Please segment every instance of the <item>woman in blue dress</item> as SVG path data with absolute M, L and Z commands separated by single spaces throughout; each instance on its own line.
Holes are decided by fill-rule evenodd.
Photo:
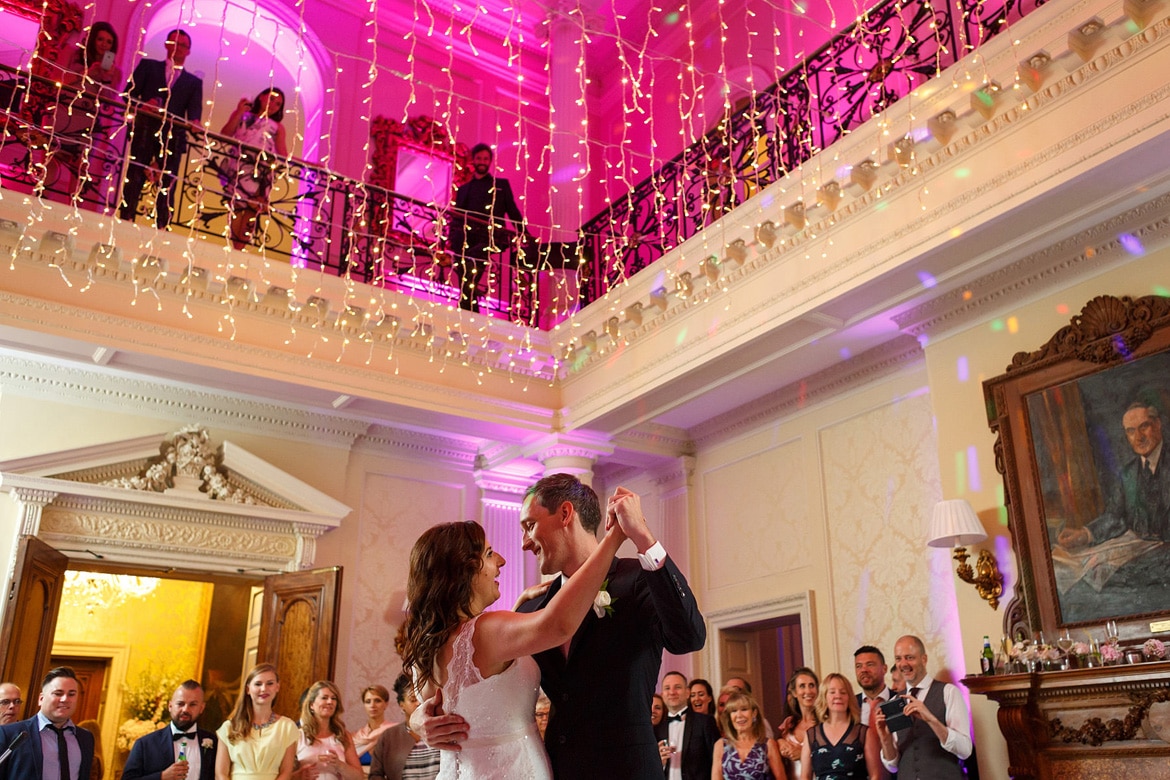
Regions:
M 815 707 L 818 724 L 809 730 L 802 751 L 802 780 L 879 780 L 881 767 L 878 737 L 860 722 L 860 708 L 850 682 L 841 674 L 833 673 L 826 676 L 821 685 Z
M 714 745 L 712 775 L 713 780 L 778 780 L 784 777 L 783 765 L 775 740 L 768 738 L 758 705 L 750 694 L 737 690 L 727 700 L 724 711 L 719 717 L 720 730 L 725 736 Z

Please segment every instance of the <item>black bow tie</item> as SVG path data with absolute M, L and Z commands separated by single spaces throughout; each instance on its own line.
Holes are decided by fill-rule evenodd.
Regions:
M 182 739 L 188 739 L 195 740 L 197 735 L 198 734 L 194 731 L 190 732 L 186 732 L 172 733 L 172 737 L 173 741 L 178 741 Z
M 684 713 L 680 713 L 673 715 L 668 715 L 666 718 L 667 722 L 683 722 L 684 718 Z

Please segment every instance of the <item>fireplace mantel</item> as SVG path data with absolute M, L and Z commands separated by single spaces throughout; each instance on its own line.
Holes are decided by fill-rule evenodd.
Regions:
M 1135 777 L 1170 780 L 1170 661 L 1074 670 L 967 678 L 962 681 L 972 693 L 986 696 L 999 704 L 998 723 L 1009 747 L 1009 774 L 1017 780 L 1076 780 L 1091 778 Z

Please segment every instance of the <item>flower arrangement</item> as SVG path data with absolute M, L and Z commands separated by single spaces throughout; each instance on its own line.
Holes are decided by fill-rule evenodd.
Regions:
M 1166 656 L 1166 648 L 1164 643 L 1157 639 L 1151 638 L 1145 642 L 1142 648 L 1142 653 L 1147 660 L 1163 660 Z
M 116 737 L 116 749 L 128 751 L 137 739 L 162 727 L 169 719 L 168 704 L 174 691 L 182 680 L 179 676 L 152 673 L 149 669 L 139 673 L 138 682 L 125 684 L 123 690 L 123 706 L 124 714 L 127 718 L 118 729 Z
M 1107 664 L 1114 664 L 1118 663 L 1122 660 L 1123 654 L 1117 645 L 1110 643 L 1106 643 L 1100 646 L 1101 657 L 1103 662 Z
M 1078 657 L 1088 656 L 1092 651 L 1091 647 L 1088 643 L 1082 642 L 1075 642 L 1071 652 Z

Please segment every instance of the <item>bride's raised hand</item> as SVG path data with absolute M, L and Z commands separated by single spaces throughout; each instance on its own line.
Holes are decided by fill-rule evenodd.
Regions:
M 649 528 L 641 508 L 640 497 L 631 491 L 619 486 L 609 500 L 607 515 L 609 519 L 607 527 L 616 521 L 624 535 L 634 543 L 640 553 L 644 552 L 655 544 L 656 540 Z
M 522 592 L 511 610 L 515 611 L 523 604 L 530 600 L 538 598 L 544 595 L 555 580 L 556 579 L 550 579 L 527 588 Z

